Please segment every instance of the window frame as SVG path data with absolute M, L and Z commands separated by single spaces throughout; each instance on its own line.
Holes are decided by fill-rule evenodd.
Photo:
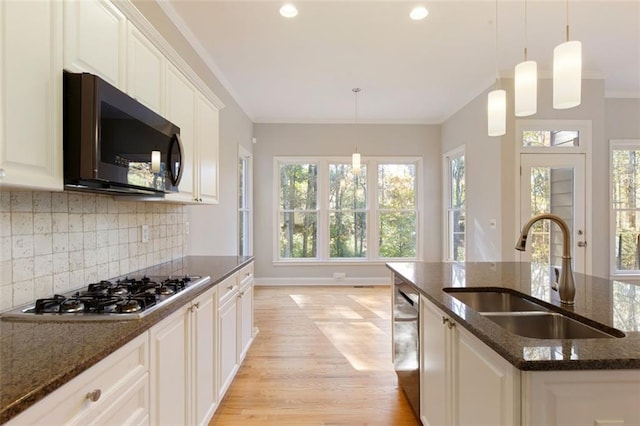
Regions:
M 613 154 L 615 150 L 636 150 L 640 151 L 640 139 L 611 139 L 609 142 L 609 239 L 610 277 L 617 277 L 636 278 L 640 277 L 640 268 L 635 270 L 618 270 L 616 266 L 616 213 L 619 211 L 628 211 L 633 210 L 628 208 L 622 209 L 618 209 L 614 208 L 614 200 L 613 161 Z M 640 213 L 640 206 L 635 209 L 636 213 Z
M 242 187 L 239 177 L 239 169 L 238 172 L 238 197 L 243 188 L 245 193 L 243 197 L 244 203 L 243 207 L 238 204 L 238 244 L 237 251 L 239 256 L 251 256 L 253 253 L 253 217 L 252 213 L 253 207 L 253 165 L 251 153 L 239 144 L 238 163 L 238 167 L 240 167 L 240 162 L 245 161 L 244 185 Z M 243 234 L 246 240 L 246 244 L 241 245 L 240 232 L 241 223 L 240 218 L 241 215 L 245 215 L 247 220 L 241 222 L 245 225 Z M 241 247 L 245 249 L 242 252 Z
M 443 174 L 443 200 L 442 204 L 443 210 L 442 225 L 443 233 L 443 261 L 448 262 L 457 262 L 452 258 L 453 242 L 453 232 L 450 219 L 450 212 L 455 210 L 464 211 L 465 215 L 464 246 L 465 261 L 467 257 L 467 225 L 467 220 L 466 176 L 467 166 L 466 147 L 464 144 L 443 154 L 443 164 L 442 168 Z M 460 157 L 464 157 L 465 173 L 465 201 L 463 209 L 454 209 L 451 207 L 452 201 L 451 186 L 452 182 L 450 173 L 452 160 Z
M 422 195 L 423 181 L 422 158 L 417 156 L 397 157 L 361 157 L 361 164 L 366 166 L 367 172 L 366 234 L 367 242 L 367 252 L 365 257 L 334 258 L 330 257 L 329 216 L 330 212 L 328 195 L 329 187 L 329 164 L 351 163 L 351 156 L 321 156 L 311 157 L 307 156 L 297 157 L 278 156 L 273 158 L 273 190 L 272 211 L 274 212 L 272 237 L 273 243 L 272 249 L 273 257 L 272 261 L 275 266 L 298 265 L 372 264 L 383 264 L 390 261 L 418 261 L 422 259 L 423 252 L 422 219 L 423 199 Z M 416 180 L 415 184 L 416 200 L 416 257 L 406 258 L 394 258 L 378 257 L 378 212 L 377 205 L 378 193 L 377 186 L 378 164 L 416 164 Z M 279 234 L 280 220 L 280 166 L 284 164 L 317 164 L 317 219 L 317 247 L 316 258 L 284 258 L 280 256 Z

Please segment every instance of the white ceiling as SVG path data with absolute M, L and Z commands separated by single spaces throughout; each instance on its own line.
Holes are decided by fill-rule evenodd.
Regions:
M 358 123 L 441 123 L 492 84 L 496 77 L 495 52 L 495 1 L 476 0 L 376 1 L 294 1 L 299 11 L 297 18 L 285 19 L 278 14 L 281 1 L 160 0 L 161 6 L 203 57 L 213 71 L 252 120 L 257 123 L 353 123 L 355 119 L 355 98 L 351 88 L 363 88 L 358 97 Z M 607 96 L 640 97 L 640 0 L 569 0 L 571 39 L 581 41 L 583 46 L 583 78 L 604 78 Z M 565 38 L 566 4 L 565 0 L 528 0 L 528 56 L 538 62 L 539 75 L 548 78 L 551 74 L 553 48 Z M 523 59 L 524 37 L 524 0 L 498 0 L 498 65 L 501 76 L 512 76 L 514 66 Z M 429 9 L 429 16 L 424 21 L 411 21 L 408 16 L 412 7 L 421 3 Z

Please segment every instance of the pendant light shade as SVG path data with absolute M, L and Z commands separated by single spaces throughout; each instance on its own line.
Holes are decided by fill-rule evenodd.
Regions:
M 500 136 L 506 133 L 506 90 L 492 90 L 488 95 L 487 111 L 488 123 L 488 136 Z
M 361 162 L 360 153 L 356 152 L 352 154 L 352 170 L 354 174 L 356 174 L 360 173 L 361 167 Z
M 537 112 L 537 63 L 534 61 L 525 61 L 518 64 L 515 68 L 515 115 L 521 117 L 533 115 Z
M 555 47 L 553 58 L 553 107 L 556 109 L 565 109 L 577 106 L 581 103 L 582 58 L 582 49 L 581 42 L 577 41 L 568 41 Z

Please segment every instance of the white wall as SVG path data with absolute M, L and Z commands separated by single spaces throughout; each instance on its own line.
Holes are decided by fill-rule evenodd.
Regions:
M 502 221 L 501 160 L 501 139 L 487 136 L 486 103 L 486 91 L 468 104 L 442 124 L 442 151 L 446 152 L 465 144 L 466 219 L 466 261 L 496 261 L 501 259 L 501 233 L 500 229 Z M 492 230 L 489 224 L 492 219 L 496 220 L 497 226 Z
M 132 0 L 135 5 L 181 56 L 224 103 L 226 107 L 220 111 L 220 135 L 219 156 L 220 160 L 219 179 L 220 187 L 219 204 L 212 206 L 191 206 L 186 208 L 190 231 L 188 238 L 188 255 L 237 255 L 237 226 L 238 208 L 237 204 L 238 146 L 241 145 L 251 152 L 253 148 L 251 141 L 253 134 L 253 124 L 237 103 L 215 76 L 202 59 L 156 3 L 143 0 Z
M 273 158 L 279 156 L 350 156 L 355 146 L 354 141 L 358 141 L 358 149 L 362 156 L 419 156 L 423 158 L 424 194 L 425 205 L 423 213 L 426 219 L 424 233 L 424 260 L 440 260 L 440 196 L 440 126 L 427 125 L 301 124 L 255 124 L 254 131 L 257 141 L 254 151 L 254 251 L 256 256 L 255 273 L 256 277 L 267 281 L 279 278 L 329 279 L 333 272 L 346 272 L 348 277 L 387 277 L 388 273 L 383 265 L 357 266 L 334 265 L 324 266 L 274 266 L 273 261 L 273 177 Z

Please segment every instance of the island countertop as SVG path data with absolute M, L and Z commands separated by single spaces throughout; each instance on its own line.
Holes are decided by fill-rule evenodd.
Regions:
M 190 301 L 253 261 L 253 257 L 219 256 L 189 256 L 138 271 L 131 274 L 164 275 L 208 275 L 212 279 L 209 283 L 179 295 L 169 304 L 139 319 L 116 321 L 28 321 L 5 320 L 0 314 L 0 424 L 10 419 L 124 345 Z
M 549 279 L 541 268 L 529 263 L 511 262 L 444 263 L 406 262 L 391 262 L 386 265 L 397 276 L 414 287 L 431 302 L 520 370 L 593 370 L 616 369 L 640 369 L 640 285 L 574 273 L 576 289 L 575 306 L 569 309 L 561 305 L 556 292 L 550 289 Z M 504 288 L 530 296 L 542 301 L 551 309 L 577 319 L 586 319 L 623 332 L 626 336 L 619 338 L 582 339 L 539 339 L 523 337 L 511 333 L 443 291 L 447 287 L 469 287 Z

